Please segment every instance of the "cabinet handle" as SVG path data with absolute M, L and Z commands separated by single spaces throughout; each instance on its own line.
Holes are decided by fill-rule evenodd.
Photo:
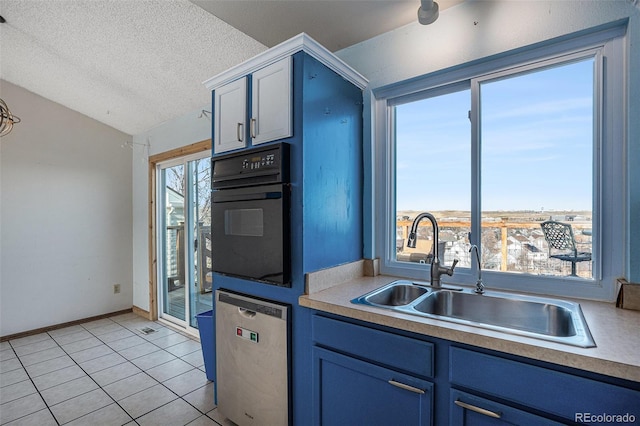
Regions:
M 250 123 L 250 130 L 251 136 L 254 140 L 256 137 L 256 118 L 251 118 Z
M 498 413 L 485 409 L 472 405 L 466 403 L 459 400 L 455 400 L 454 403 L 459 406 L 465 409 L 467 409 L 475 412 L 481 414 L 494 418 L 501 418 L 501 413 Z
M 425 394 L 425 391 L 421 389 L 396 381 L 392 379 L 387 381 L 389 382 L 388 383 L 399 388 L 420 394 Z
M 243 127 L 243 123 L 239 123 L 241 122 L 237 123 L 237 139 L 239 142 L 243 142 L 243 133 L 242 129 Z

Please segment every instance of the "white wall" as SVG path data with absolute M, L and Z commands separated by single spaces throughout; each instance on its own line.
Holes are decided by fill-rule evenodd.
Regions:
M 424 27 L 416 22 L 337 52 L 338 56 L 369 79 L 370 85 L 365 93 L 364 130 L 366 159 L 365 172 L 373 173 L 375 161 L 372 151 L 371 90 L 416 77 L 456 67 L 519 48 L 603 25 L 628 20 L 627 45 L 627 99 L 628 103 L 627 126 L 627 180 L 629 187 L 627 253 L 626 260 L 628 280 L 640 282 L 640 239 L 640 167 L 636 167 L 640 159 L 640 57 L 640 3 L 631 0 L 583 1 L 468 1 L 441 12 L 439 19 L 433 24 Z M 375 235 L 373 231 L 374 216 L 365 217 L 365 257 L 372 257 Z M 373 212 L 373 195 L 375 191 L 370 174 L 365 179 L 365 211 Z
M 211 110 L 211 106 L 207 105 L 200 109 L 191 112 L 177 119 L 165 123 L 147 132 L 134 136 L 133 173 L 133 305 L 147 311 L 150 311 L 149 300 L 149 258 L 148 235 L 149 226 L 148 215 L 149 201 L 148 156 L 143 145 L 148 143 L 150 156 L 212 138 L 211 137 L 211 121 L 206 115 L 202 115 L 202 109 Z
M 0 80 L 0 93 L 13 113 L 21 118 L 21 123 L 15 125 L 12 133 L 0 139 L 0 240 L 0 332 L 2 336 L 125 309 L 132 307 L 132 246 L 131 149 L 120 147 L 130 136 L 7 82 Z M 121 283 L 121 294 L 113 294 L 113 283 Z

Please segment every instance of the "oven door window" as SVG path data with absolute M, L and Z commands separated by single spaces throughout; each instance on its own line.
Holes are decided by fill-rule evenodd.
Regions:
M 241 236 L 264 237 L 264 218 L 263 209 L 259 208 L 246 208 L 244 209 L 229 209 L 225 210 L 224 220 L 225 230 L 225 235 L 234 236 Z

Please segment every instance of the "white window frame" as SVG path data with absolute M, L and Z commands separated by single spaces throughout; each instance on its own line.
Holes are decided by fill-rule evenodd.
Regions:
M 624 275 L 627 218 L 625 213 L 627 200 L 625 155 L 626 149 L 626 119 L 627 101 L 625 95 L 625 26 L 617 26 L 557 41 L 550 41 L 466 66 L 440 71 L 404 82 L 395 83 L 372 91 L 372 122 L 374 133 L 374 172 L 372 192 L 375 205 L 373 234 L 374 256 L 381 259 L 380 267 L 383 274 L 423 280 L 429 280 L 429 266 L 396 261 L 393 250 L 396 237 L 394 179 L 395 150 L 393 144 L 393 105 L 446 92 L 465 85 L 471 88 L 472 164 L 479 164 L 477 86 L 482 82 L 509 74 L 592 56 L 595 64 L 594 160 L 594 201 L 593 206 L 594 258 L 593 279 L 581 279 L 573 277 L 552 277 L 483 270 L 483 280 L 488 288 L 511 290 L 560 296 L 612 301 L 615 296 L 617 278 Z M 467 268 L 457 268 L 452 278 L 444 276 L 442 281 L 464 285 L 474 285 L 477 271 Z M 479 229 L 481 212 L 478 207 L 479 182 L 472 178 L 472 229 Z

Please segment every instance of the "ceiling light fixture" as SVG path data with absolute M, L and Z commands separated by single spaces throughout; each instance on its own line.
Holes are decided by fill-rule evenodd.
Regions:
M 421 0 L 421 6 L 418 10 L 417 14 L 419 23 L 423 25 L 428 25 L 436 21 L 439 15 L 439 8 L 438 3 L 432 0 Z
M 12 114 L 4 100 L 0 99 L 0 137 L 4 136 L 9 133 L 10 133 L 15 123 L 19 123 L 21 120 L 16 116 Z

